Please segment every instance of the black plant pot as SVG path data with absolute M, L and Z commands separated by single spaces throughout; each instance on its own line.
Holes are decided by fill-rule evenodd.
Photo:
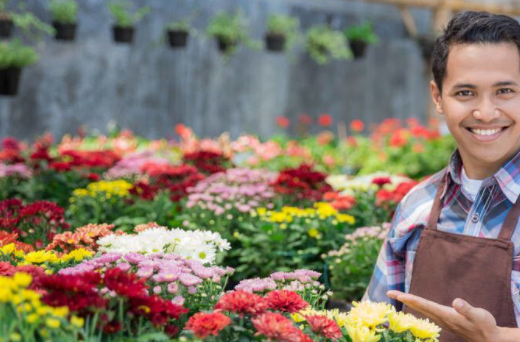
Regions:
M 0 69 L 0 95 L 15 96 L 18 92 L 20 78 L 22 69 L 20 68 L 9 68 L 5 69 Z
M 421 50 L 421 53 L 424 60 L 427 61 L 431 60 L 435 44 L 435 38 L 428 36 L 421 36 L 417 38 L 417 43 L 418 43 Z
M 56 40 L 67 41 L 74 41 L 75 39 L 76 34 L 77 24 L 53 22 L 52 24 L 56 31 L 56 35 L 55 36 Z
M 285 50 L 286 41 L 286 37 L 285 36 L 280 34 L 268 33 L 265 38 L 267 50 L 275 52 L 280 52 Z
M 357 59 L 362 58 L 365 54 L 367 46 L 367 42 L 357 40 L 353 40 L 349 42 L 350 47 L 353 53 L 355 59 Z
M 233 48 L 237 46 L 237 42 L 233 41 L 226 41 L 219 38 L 217 38 L 218 45 L 219 51 L 221 51 L 223 53 L 227 52 L 228 50 Z
M 8 38 L 11 36 L 13 29 L 14 25 L 12 20 L 9 18 L 3 18 L 1 19 L 0 20 L 0 38 Z
M 172 48 L 181 48 L 186 47 L 188 40 L 189 33 L 186 31 L 180 31 L 168 30 L 167 34 L 169 43 Z
M 113 31 L 113 37 L 115 42 L 118 43 L 131 43 L 133 42 L 134 32 L 134 28 L 132 27 L 124 27 L 114 26 L 112 27 Z

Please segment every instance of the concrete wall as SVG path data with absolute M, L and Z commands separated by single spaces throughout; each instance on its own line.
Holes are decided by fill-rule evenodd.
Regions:
M 48 130 L 58 137 L 75 130 L 80 125 L 105 132 L 108 121 L 115 120 L 121 126 L 151 138 L 172 136 L 174 124 L 181 122 L 193 127 L 197 134 L 215 136 L 227 130 L 234 136 L 246 131 L 266 136 L 276 132 L 275 118 L 283 114 L 294 120 L 302 112 L 316 117 L 321 113 L 329 113 L 338 121 L 348 122 L 356 117 L 375 123 L 386 117 L 425 117 L 428 98 L 426 74 L 418 46 L 408 38 L 397 9 L 391 6 L 342 0 L 134 0 L 137 4 L 150 6 L 153 12 L 138 25 L 134 45 L 126 46 L 113 44 L 110 30 L 111 20 L 106 6 L 107 0 L 80 0 L 79 25 L 77 39 L 74 43 L 59 43 L 48 37 L 38 63 L 24 70 L 20 92 L 16 98 L 0 97 L 0 138 L 9 135 L 30 139 Z M 243 48 L 228 61 L 222 59 L 213 40 L 205 37 L 203 33 L 210 18 L 221 9 L 231 11 L 240 7 L 251 22 L 253 38 L 262 39 L 266 21 L 270 13 L 288 13 L 300 18 L 303 31 L 316 23 L 324 23 L 328 15 L 333 15 L 332 26 L 341 29 L 368 19 L 372 20 L 381 42 L 369 49 L 365 59 L 353 61 L 334 62 L 326 66 L 318 66 L 306 53 L 301 43 L 291 55 L 280 55 Z M 171 20 L 188 16 L 198 12 L 193 24 L 200 34 L 190 39 L 187 49 L 175 51 L 165 46 L 162 41 L 163 28 Z M 28 8 L 45 21 L 50 21 L 46 8 L 47 0 L 27 0 Z M 425 32 L 430 20 L 430 12 L 416 9 L 414 15 L 418 21 L 420 30 Z

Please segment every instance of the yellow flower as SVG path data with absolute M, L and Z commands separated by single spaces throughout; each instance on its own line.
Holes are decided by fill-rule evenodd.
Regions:
M 35 323 L 39 318 L 38 314 L 34 313 L 31 314 L 26 317 L 26 321 L 31 324 Z
M 84 319 L 80 317 L 73 315 L 70 320 L 70 321 L 72 325 L 80 328 L 83 327 L 84 323 Z
M 348 316 L 350 324 L 365 326 L 372 329 L 381 324 L 387 322 L 387 314 L 395 310 L 390 304 L 384 303 L 376 303 L 368 301 L 362 302 L 353 302 L 353 307 Z
M 318 229 L 314 228 L 313 228 L 309 230 L 308 229 L 308 234 L 311 238 L 320 239 L 321 237 L 321 235 Z
M 13 280 L 15 284 L 19 286 L 24 288 L 30 285 L 32 280 L 32 276 L 26 273 L 17 272 L 13 277 Z
M 410 329 L 411 333 L 416 337 L 422 339 L 430 339 L 434 341 L 438 341 L 439 334 L 442 329 L 436 325 L 428 320 L 421 319 L 415 318 L 415 322 Z
M 12 333 L 9 337 L 10 337 L 10 341 L 16 342 L 21 341 L 22 341 L 22 336 L 20 334 L 16 333 Z
M 352 342 L 377 342 L 382 337 L 379 335 L 377 335 L 375 330 L 372 330 L 365 326 L 350 326 L 350 325 L 346 327 L 347 331 L 347 332 L 352 340 Z
M 52 251 L 48 251 L 40 250 L 42 251 L 38 251 L 27 253 L 24 257 L 25 262 L 31 264 L 41 264 L 48 261 L 53 262 L 55 262 L 58 258 L 54 252 Z
M 73 259 L 74 261 L 78 262 L 82 261 L 87 258 L 91 258 L 94 254 L 90 251 L 84 249 L 84 248 L 80 248 L 74 250 L 67 254 L 65 254 L 56 260 L 56 262 L 67 262 Z
M 65 307 L 60 307 L 54 308 L 51 310 L 51 314 L 54 316 L 61 317 L 65 317 L 69 314 L 69 310 L 68 307 L 64 306 Z
M 51 328 L 56 329 L 54 328 L 59 328 L 61 324 L 60 320 L 55 318 L 47 318 L 46 321 L 46 325 Z
M 416 319 L 416 318 L 410 315 L 406 314 L 402 312 L 396 313 L 398 312 L 391 312 L 388 316 L 389 325 L 389 329 L 395 332 L 400 333 L 404 332 L 410 329 Z
M 11 289 L 3 287 L 0 287 L 0 303 L 3 303 L 10 302 L 12 298 L 12 294 L 13 296 Z

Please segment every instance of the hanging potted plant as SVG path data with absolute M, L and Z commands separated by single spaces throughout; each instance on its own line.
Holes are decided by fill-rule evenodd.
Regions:
M 333 30 L 329 27 L 324 25 L 312 26 L 307 33 L 306 48 L 310 55 L 318 64 L 323 65 L 329 63 L 330 59 L 343 60 L 347 60 L 352 58 L 352 53 L 347 44 L 344 34 L 339 31 Z
M 23 67 L 33 64 L 38 60 L 38 55 L 35 50 L 31 47 L 23 45 L 17 40 L 0 43 L 0 95 L 15 96 L 18 92 L 19 83 Z
M 135 24 L 142 20 L 146 14 L 150 11 L 149 7 L 143 7 L 133 13 L 131 10 L 131 2 L 123 1 L 113 1 L 108 4 L 110 12 L 114 20 L 114 24 L 112 28 L 114 41 L 118 43 L 131 43 L 133 40 Z
M 377 43 L 378 39 L 377 35 L 373 31 L 371 23 L 367 22 L 361 25 L 355 25 L 350 27 L 346 29 L 345 34 L 348 41 L 353 54 L 356 59 L 363 57 L 365 53 L 368 44 L 373 44 Z
M 56 31 L 55 38 L 58 40 L 68 41 L 72 41 L 75 39 L 77 24 L 77 19 L 78 5 L 75 0 L 52 0 L 49 5 L 50 10 L 52 18 L 52 25 Z
M 287 50 L 292 44 L 298 36 L 299 19 L 283 15 L 273 15 L 268 18 L 267 32 L 265 39 L 265 45 L 269 51 L 278 52 Z
M 7 4 L 11 1 L 9 0 L 0 0 L 0 38 L 8 38 L 11 36 L 14 24 L 10 13 L 6 11 Z
M 207 29 L 207 33 L 210 37 L 214 37 L 218 44 L 219 50 L 224 54 L 228 56 L 232 55 L 236 51 L 239 44 L 243 43 L 253 48 L 258 48 L 257 44 L 249 39 L 248 34 L 248 23 L 244 20 L 240 11 L 238 11 L 233 15 L 226 13 L 221 13 L 211 19 L 210 23 Z
M 188 39 L 189 35 L 190 27 L 188 20 L 185 19 L 177 21 L 171 22 L 167 27 L 167 38 L 171 47 L 174 48 L 181 48 L 186 46 Z

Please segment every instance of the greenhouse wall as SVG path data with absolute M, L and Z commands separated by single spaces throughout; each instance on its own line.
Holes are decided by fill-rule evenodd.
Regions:
M 10 136 L 31 139 L 48 131 L 59 137 L 67 133 L 74 133 L 80 126 L 105 132 L 112 123 L 150 138 L 174 136 L 174 124 L 183 123 L 192 127 L 198 135 L 216 136 L 227 130 L 233 137 L 245 132 L 268 136 L 277 131 L 276 117 L 287 116 L 293 123 L 302 112 L 316 118 L 322 113 L 329 113 L 336 122 L 347 122 L 356 118 L 375 123 L 387 117 L 416 117 L 427 119 L 429 73 L 425 68 L 418 45 L 408 37 L 397 8 L 391 6 L 343 0 L 135 0 L 134 4 L 151 6 L 152 12 L 136 28 L 136 36 L 133 45 L 116 44 L 112 41 L 111 22 L 106 0 L 80 0 L 78 35 L 74 43 L 60 43 L 47 36 L 38 63 L 24 70 L 19 96 L 12 98 L 0 97 L 0 137 Z M 233 11 L 239 8 L 249 18 L 253 39 L 262 40 L 268 16 L 273 13 L 289 14 L 300 18 L 303 32 L 314 24 L 330 22 L 332 27 L 339 29 L 371 20 L 380 39 L 376 45 L 369 47 L 364 59 L 350 61 L 336 61 L 324 66 L 317 65 L 308 55 L 301 41 L 290 54 L 278 54 L 242 47 L 236 55 L 227 60 L 219 54 L 215 41 L 205 36 L 204 32 L 210 18 L 220 11 Z M 193 15 L 193 26 L 199 33 L 191 36 L 186 49 L 174 50 L 166 46 L 163 37 L 163 30 L 170 21 Z M 46 0 L 29 0 L 26 7 L 41 19 L 50 23 Z M 412 10 L 421 32 L 426 32 L 430 22 L 430 11 Z

